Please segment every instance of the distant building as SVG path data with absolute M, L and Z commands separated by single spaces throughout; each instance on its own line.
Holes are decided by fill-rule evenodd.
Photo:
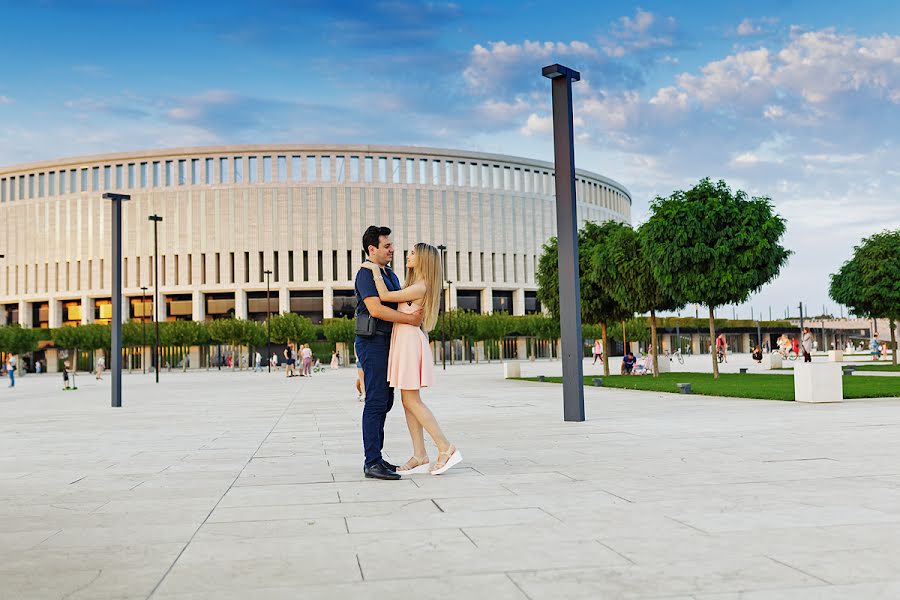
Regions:
M 362 258 L 361 235 L 368 224 L 391 226 L 401 269 L 406 252 L 418 241 L 446 245 L 450 306 L 481 312 L 504 311 L 520 315 L 541 310 L 536 297 L 535 266 L 543 243 L 556 232 L 553 165 L 517 157 L 429 148 L 376 146 L 246 145 L 147 151 L 76 158 L 0 168 L 0 272 L 0 323 L 18 322 L 25 326 L 47 327 L 109 321 L 111 317 L 110 210 L 103 191 L 130 193 L 133 199 L 123 207 L 123 278 L 126 318 L 143 319 L 152 315 L 153 269 L 153 229 L 147 215 L 159 214 L 160 319 L 264 318 L 266 313 L 266 270 L 271 270 L 272 312 L 296 312 L 320 323 L 323 318 L 354 314 L 353 276 Z M 577 170 L 578 220 L 631 220 L 631 197 L 626 187 L 601 175 Z M 143 304 L 141 287 L 150 288 Z

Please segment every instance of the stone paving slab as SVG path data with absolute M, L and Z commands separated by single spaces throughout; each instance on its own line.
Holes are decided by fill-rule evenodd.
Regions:
M 361 474 L 360 413 L 350 368 L 306 379 L 237 372 L 163 373 L 158 387 L 149 375 L 125 376 L 123 409 L 109 408 L 109 383 L 82 378 L 77 392 L 61 392 L 56 376 L 26 376 L 0 395 L 0 599 L 222 600 L 253 598 L 470 598 L 531 600 L 569 598 L 698 600 L 900 598 L 900 399 L 860 400 L 826 406 L 586 388 L 586 423 L 562 422 L 561 386 L 503 380 L 500 364 L 450 366 L 423 395 L 466 460 L 441 478 L 424 475 L 393 482 L 366 481 Z M 386 453 L 394 462 L 403 462 L 411 452 L 399 401 L 386 424 Z M 559 362 L 523 363 L 523 375 L 559 374 Z M 727 368 L 737 370 L 743 359 L 738 355 Z

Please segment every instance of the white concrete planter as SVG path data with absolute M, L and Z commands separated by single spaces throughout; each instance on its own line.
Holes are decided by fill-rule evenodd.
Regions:
M 843 401 L 842 376 L 842 369 L 838 364 L 828 363 L 804 363 L 800 362 L 794 368 L 795 401 L 814 403 L 839 402 Z
M 520 363 L 517 361 L 511 361 L 507 362 L 504 362 L 504 379 L 517 378 L 521 378 L 521 372 Z
M 843 362 L 843 350 L 832 350 L 828 352 L 828 360 L 831 362 Z
M 783 365 L 783 359 L 780 353 L 776 352 L 769 353 L 769 369 L 781 369 Z

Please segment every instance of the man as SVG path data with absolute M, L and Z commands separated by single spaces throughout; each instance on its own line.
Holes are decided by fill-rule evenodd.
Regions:
M 873 362 L 874 361 L 879 360 L 880 354 L 880 343 L 878 337 L 878 332 L 873 332 L 872 336 L 869 343 L 869 347 Z
M 723 334 L 719 334 L 716 339 L 716 347 L 717 355 L 720 355 L 722 358 L 722 362 L 727 362 L 727 346 L 726 341 Z
M 393 323 L 404 323 L 419 327 L 422 317 L 421 313 L 405 314 L 397 311 L 397 303 L 382 303 L 379 298 L 372 269 L 362 268 L 357 273 L 355 281 L 357 332 L 355 346 L 359 366 L 363 371 L 364 387 L 366 398 L 362 419 L 362 429 L 365 458 L 364 472 L 366 477 L 387 480 L 396 480 L 401 478 L 396 472 L 397 467 L 383 460 L 384 426 L 387 414 L 393 406 L 393 390 L 387 382 L 388 357 Z M 363 235 L 362 244 L 368 260 L 378 265 L 385 284 L 390 291 L 398 291 L 401 287 L 398 278 L 387 265 L 393 261 L 394 248 L 390 237 L 391 231 L 388 227 L 369 226 Z M 371 318 L 372 323 L 371 335 L 361 333 L 363 326 Z

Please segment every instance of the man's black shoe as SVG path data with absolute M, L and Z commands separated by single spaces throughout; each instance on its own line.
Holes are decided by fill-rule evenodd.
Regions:
M 381 464 L 387 469 L 392 472 L 396 472 L 398 470 L 398 466 L 390 463 L 382 459 Z
M 398 480 L 402 477 L 396 473 L 389 470 L 381 463 L 378 463 L 364 468 L 365 477 L 386 480 Z

